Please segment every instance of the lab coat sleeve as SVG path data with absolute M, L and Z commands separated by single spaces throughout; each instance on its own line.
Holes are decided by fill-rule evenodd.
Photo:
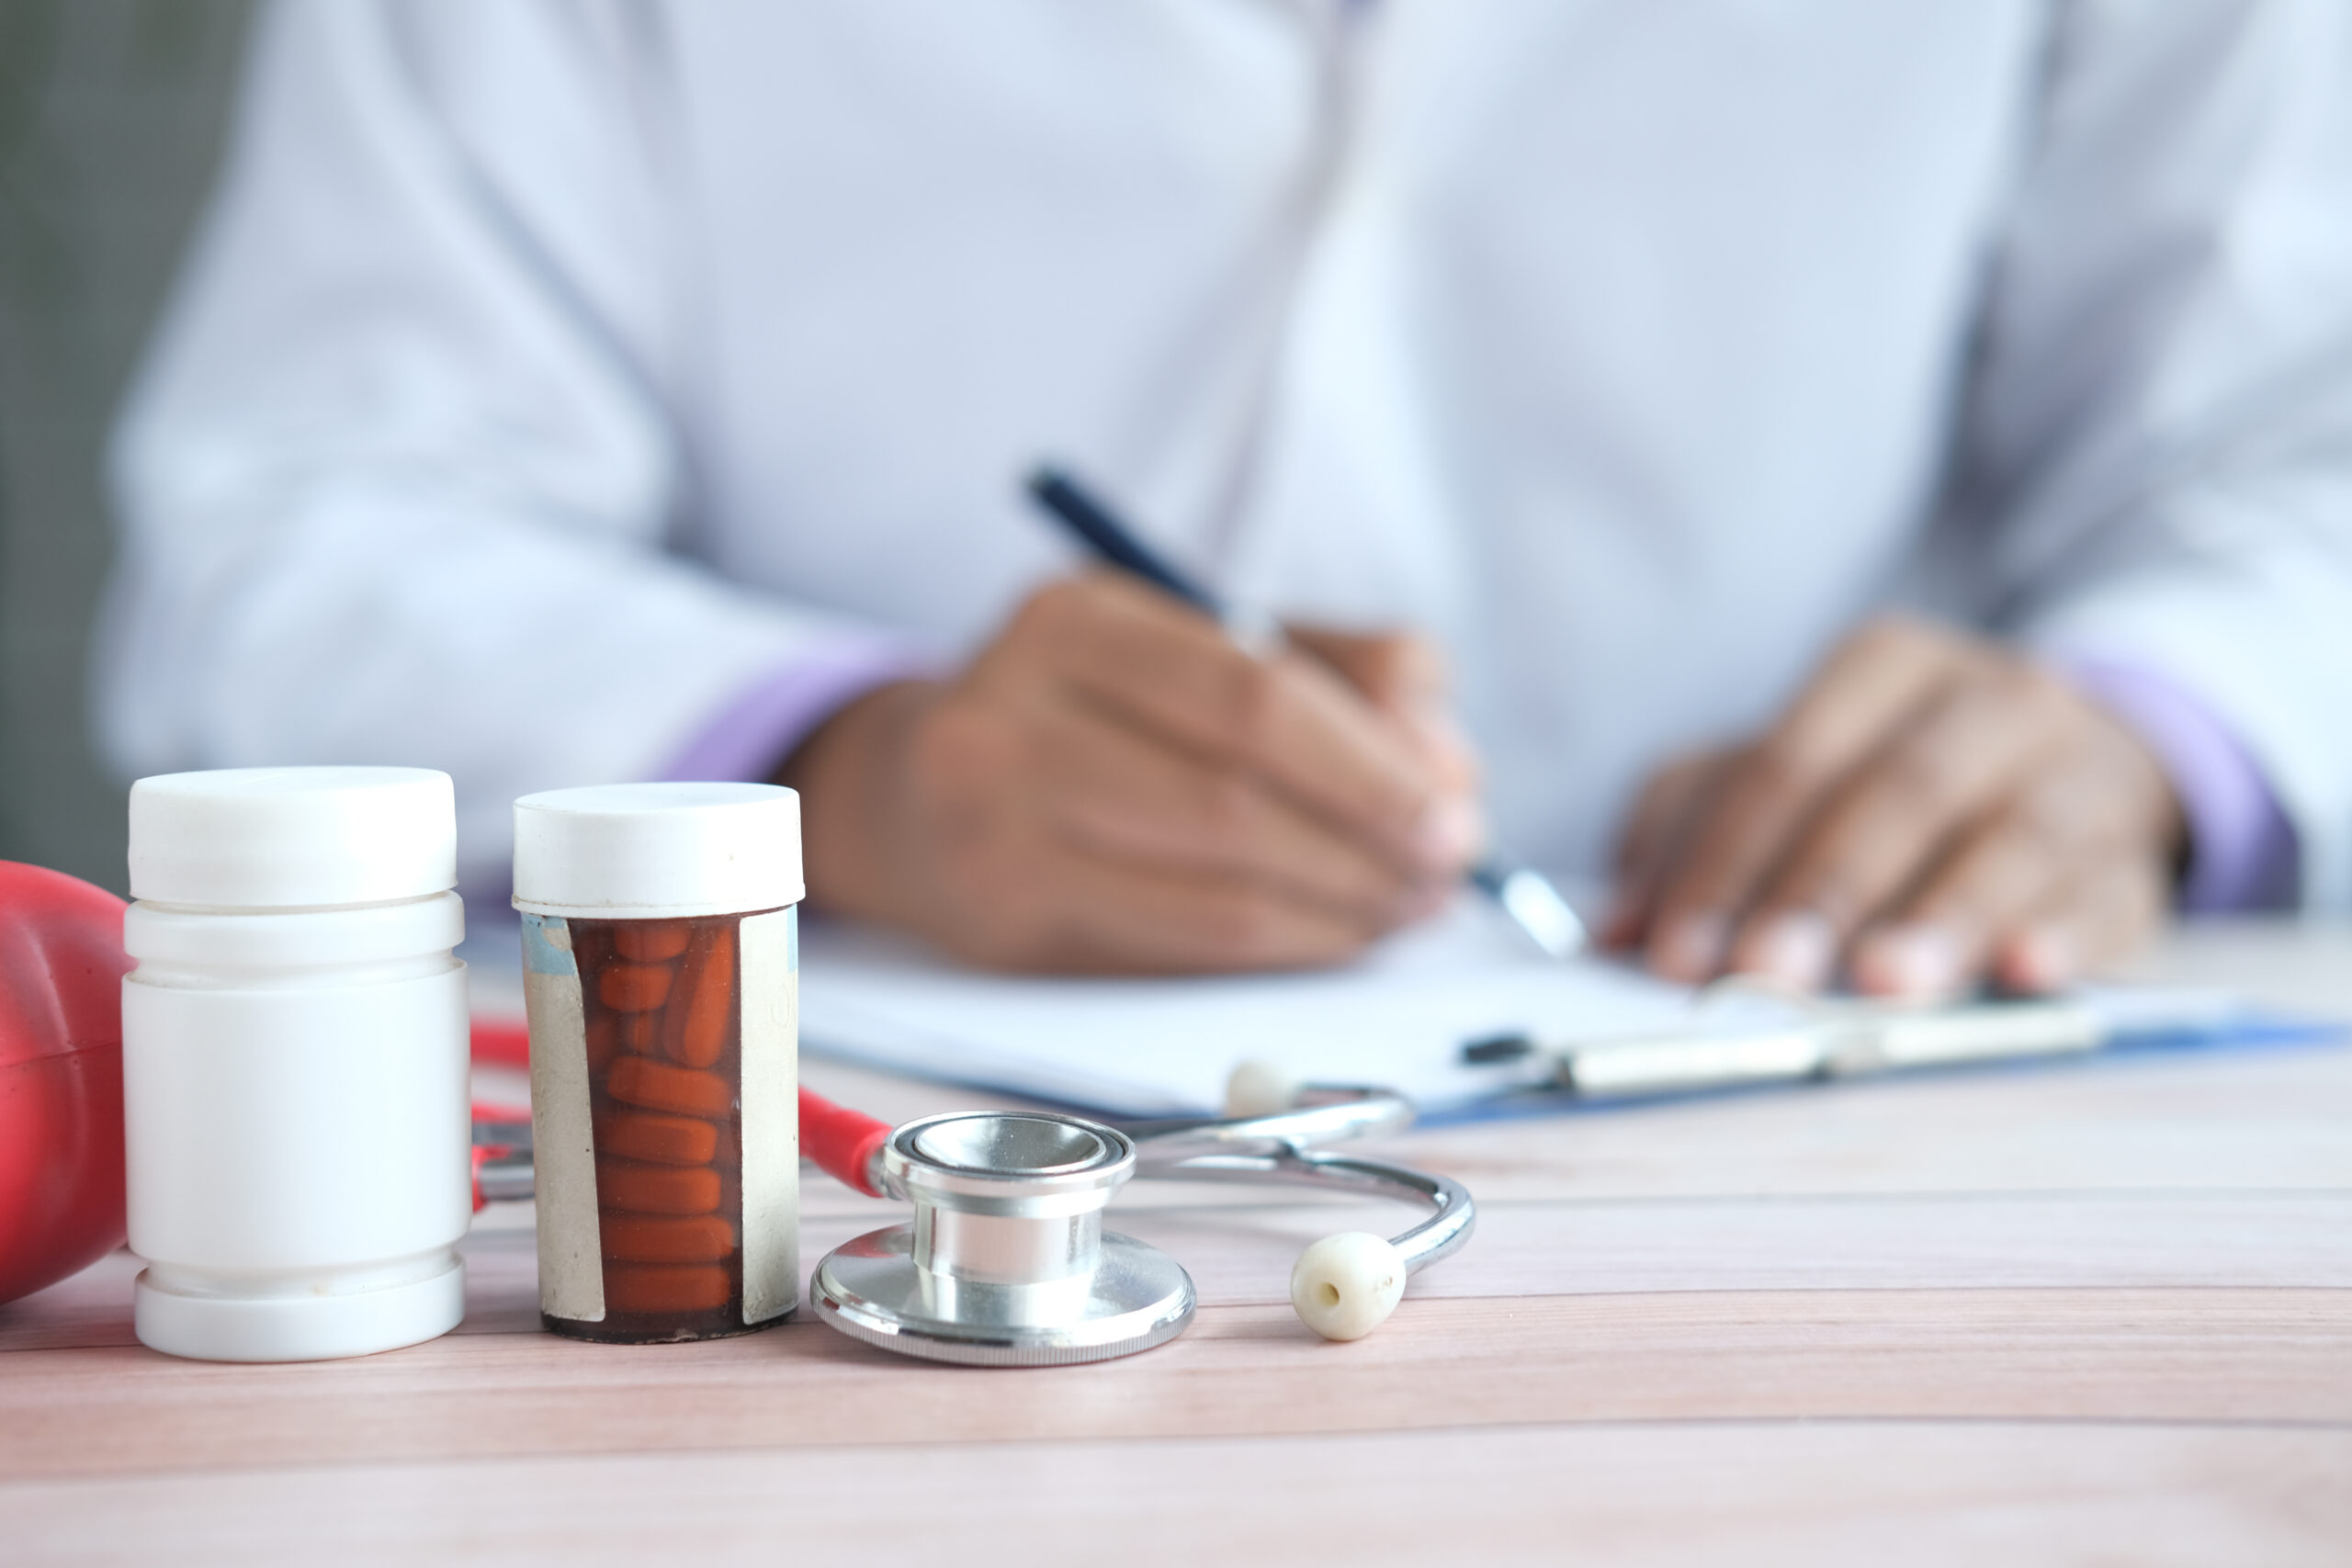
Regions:
M 882 639 L 845 636 L 807 651 L 770 679 L 756 684 L 712 718 L 661 771 L 662 780 L 760 782 L 773 777 L 804 740 L 835 713 L 861 696 L 895 682 L 939 675 L 938 664 L 914 645 Z
M 2019 639 L 2063 660 L 2091 660 L 2154 671 L 2199 697 L 2245 747 L 2292 822 L 2301 848 L 2301 895 L 2314 908 L 2352 905 L 2352 8 L 2336 0 L 2088 0 L 2057 9 L 2041 108 L 1995 267 L 1962 440 L 1962 502 L 1988 536 L 1994 598 Z
M 682 220 L 662 176 L 659 113 L 644 39 L 620 6 L 340 0 L 277 8 L 259 24 L 241 122 L 221 188 L 118 434 L 113 472 L 124 537 L 98 647 L 98 719 L 105 744 L 124 772 L 297 762 L 393 762 L 445 768 L 458 782 L 461 863 L 469 885 L 503 887 L 512 798 L 535 788 L 655 776 L 741 694 L 860 629 L 727 582 L 670 540 L 692 509 L 675 418 L 687 294 L 672 254 Z

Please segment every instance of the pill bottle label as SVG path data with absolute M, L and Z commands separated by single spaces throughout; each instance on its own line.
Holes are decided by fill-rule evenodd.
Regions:
M 542 1314 L 549 1327 L 579 1337 L 631 1342 L 715 1337 L 775 1323 L 797 1303 L 797 912 L 789 908 L 749 916 L 618 920 L 525 915 L 526 987 L 530 1021 Z
M 605 1314 L 582 999 L 566 920 L 526 913 L 521 915 L 526 1012 L 531 1041 L 533 1156 L 541 1313 L 550 1319 L 599 1323 Z

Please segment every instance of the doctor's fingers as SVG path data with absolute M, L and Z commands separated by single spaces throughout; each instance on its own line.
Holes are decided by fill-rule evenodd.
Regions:
M 1450 683 L 1442 652 L 1430 640 L 1411 633 L 1362 634 L 1294 624 L 1284 629 L 1293 645 L 1320 660 L 1395 723 L 1432 770 L 1442 789 L 1468 795 L 1478 788 L 1482 770 L 1475 749 L 1453 716 L 1449 696 Z
M 1872 623 L 1848 637 L 1766 737 L 1742 751 L 1692 829 L 1671 849 L 1651 915 L 1647 948 L 1650 966 L 1668 977 L 1695 983 L 1713 977 L 1723 966 L 1736 919 L 1809 819 L 1860 765 L 1919 707 L 1968 668 L 1971 650 L 1960 637 L 1914 623 L 1890 620 Z
M 1810 820 L 1756 898 L 1733 946 L 1731 966 L 1809 988 L 1825 983 L 1852 934 L 1949 856 L 1972 826 L 2032 786 L 2035 770 L 2063 755 L 2076 699 L 2053 679 L 2024 662 L 1991 659 L 1941 689 L 1899 726 L 1883 747 L 1841 782 Z
M 2071 880 L 2046 904 L 1995 946 L 1991 968 L 1997 980 L 2013 989 L 2035 994 L 2058 989 L 2121 957 L 2145 942 L 2162 921 L 2168 903 L 2169 866 L 2161 856 L 2143 854 L 2103 861 L 2095 871 Z
M 1044 973 L 1179 974 L 1314 967 L 1344 961 L 1361 952 L 1374 934 L 1365 925 L 1241 878 L 1113 860 L 1046 835 L 1001 880 L 982 919 L 962 921 L 932 933 L 955 953 L 984 966 Z
M 1293 645 L 1320 660 L 1375 705 L 1397 710 L 1424 705 L 1443 705 L 1449 684 L 1442 656 L 1431 642 L 1409 633 L 1356 633 L 1307 624 L 1285 623 L 1284 634 Z
M 2116 830 L 2111 815 L 2098 810 L 2091 793 L 2053 778 L 1974 827 L 1889 918 L 1867 929 L 1854 944 L 1851 972 L 1857 988 L 1869 994 L 1928 999 L 1944 996 L 1989 973 L 2014 989 L 2039 991 L 2066 984 L 2084 964 L 2104 964 L 2146 935 L 2161 910 L 2166 858 L 2150 842 Z
M 1616 886 L 1613 905 L 1602 934 L 1606 944 L 1622 949 L 1644 941 L 1661 879 L 1676 843 L 1687 836 L 1735 763 L 1738 752 L 1726 749 L 1698 752 L 1668 761 L 1646 780 L 1619 839 L 1614 869 Z
M 1986 972 L 1999 946 L 2020 933 L 2030 916 L 2067 897 L 2070 887 L 2086 876 L 2102 874 L 2120 850 L 2111 842 L 2092 842 L 2062 793 L 2041 786 L 1976 823 L 1888 917 L 1867 927 L 1853 943 L 1849 970 L 1855 987 L 1867 994 L 1926 999 L 1950 993 Z
M 1149 590 L 1110 576 L 1092 575 L 1049 586 L 1031 598 L 975 671 L 981 678 L 1027 682 L 1038 673 L 1210 760 L 1250 768 L 1308 810 L 1367 839 L 1402 865 L 1432 873 L 1458 871 L 1476 848 L 1479 823 L 1470 800 L 1442 789 L 1432 771 L 1373 706 L 1315 660 L 1292 650 L 1260 659 L 1239 649 L 1212 622 Z
M 1261 883 L 1295 899 L 1319 905 L 1374 935 L 1433 908 L 1438 885 L 1291 804 L 1243 770 L 1169 747 L 1106 715 L 1057 707 L 1032 718 L 1037 801 L 1058 833 L 1106 857 Z

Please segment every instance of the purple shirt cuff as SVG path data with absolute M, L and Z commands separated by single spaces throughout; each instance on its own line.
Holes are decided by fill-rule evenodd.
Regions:
M 925 658 L 910 644 L 864 634 L 852 634 L 808 651 L 744 693 L 713 717 L 707 726 L 662 770 L 659 779 L 671 782 L 707 781 L 761 782 L 770 780 L 793 751 L 827 718 L 856 697 L 891 682 L 935 674 L 938 662 Z
M 2076 688 L 2129 725 L 2164 765 L 2187 819 L 2190 852 L 2177 898 L 2186 913 L 2212 913 L 2290 906 L 2296 901 L 2300 870 L 2298 837 L 2257 765 L 2222 718 L 2188 688 L 2150 667 L 2107 658 L 2059 654 L 2052 662 Z

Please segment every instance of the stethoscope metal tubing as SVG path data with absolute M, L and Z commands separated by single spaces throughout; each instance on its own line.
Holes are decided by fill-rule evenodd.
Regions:
M 1476 1224 L 1475 1203 L 1466 1189 L 1452 1179 L 1372 1159 L 1285 1145 L 1272 1151 L 1195 1156 L 1169 1165 L 1143 1159 L 1138 1173 L 1157 1179 L 1235 1182 L 1289 1181 L 1429 1205 L 1434 1210 L 1427 1219 L 1390 1239 L 1412 1273 L 1457 1252 L 1469 1239 Z
M 1430 1206 L 1430 1217 L 1391 1239 L 1411 1273 L 1454 1253 L 1467 1241 L 1476 1224 L 1475 1203 L 1466 1189 L 1453 1179 L 1372 1158 L 1318 1152 L 1312 1145 L 1404 1130 L 1414 1120 L 1410 1102 L 1390 1091 L 1371 1088 L 1320 1086 L 1307 1089 L 1297 1108 L 1254 1118 L 1175 1120 L 1126 1125 L 1136 1154 L 1136 1174 L 1156 1179 L 1246 1182 L 1283 1179 Z
M 1406 1130 L 1413 1122 L 1412 1105 L 1401 1096 L 1382 1089 L 1310 1086 L 1300 1107 L 1271 1114 L 1246 1118 L 1193 1118 L 1125 1123 L 1122 1128 L 1136 1144 L 1139 1162 L 1149 1168 L 1189 1158 L 1193 1152 L 1228 1151 L 1245 1145 L 1307 1146 Z

